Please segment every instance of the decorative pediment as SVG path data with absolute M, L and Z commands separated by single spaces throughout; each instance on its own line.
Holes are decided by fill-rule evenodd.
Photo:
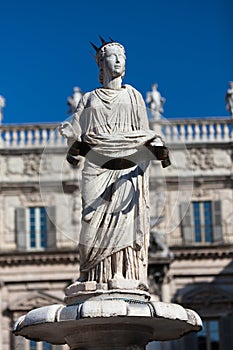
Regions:
M 216 287 L 212 285 L 207 285 L 209 286 L 196 287 L 191 291 L 187 293 L 182 295 L 178 295 L 177 300 L 180 303 L 184 305 L 204 305 L 206 306 L 216 304 L 226 304 L 233 303 L 233 294 L 229 293 L 222 289 Z
M 11 311 L 22 311 L 26 310 L 27 311 L 36 308 L 53 304 L 61 303 L 64 301 L 59 298 L 55 297 L 43 292 L 32 292 L 25 297 L 23 298 L 18 298 L 9 305 L 8 309 Z

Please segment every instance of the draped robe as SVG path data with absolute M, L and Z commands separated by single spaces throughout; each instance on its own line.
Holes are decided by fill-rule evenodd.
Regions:
M 86 157 L 82 174 L 82 225 L 79 244 L 80 260 L 80 272 L 86 272 L 87 280 L 93 280 L 104 283 L 113 278 L 115 274 L 120 274 L 127 279 L 135 279 L 146 283 L 147 269 L 147 254 L 149 234 L 148 162 L 141 158 L 139 164 L 127 169 L 115 170 L 107 169 Z M 97 89 L 85 94 L 80 101 L 73 119 L 73 126 L 78 133 L 81 140 L 92 146 L 97 154 L 117 158 L 129 156 L 137 152 L 140 147 L 144 147 L 144 143 L 152 138 L 154 134 L 149 128 L 145 105 L 140 93 L 129 85 L 125 85 L 119 90 L 113 90 L 102 88 Z

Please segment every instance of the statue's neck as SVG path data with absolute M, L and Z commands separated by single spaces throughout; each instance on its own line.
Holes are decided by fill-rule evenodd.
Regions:
M 120 77 L 112 78 L 111 76 L 111 78 L 107 76 L 104 77 L 103 86 L 105 88 L 115 90 L 120 90 L 122 86 L 122 79 L 121 75 Z

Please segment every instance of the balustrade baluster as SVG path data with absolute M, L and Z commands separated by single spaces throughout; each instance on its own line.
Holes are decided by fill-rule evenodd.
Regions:
M 25 137 L 26 139 L 25 130 L 23 129 L 21 129 L 19 135 L 19 145 L 20 147 L 24 147 L 25 145 Z
M 11 135 L 10 130 L 6 130 L 5 133 L 5 145 L 6 147 L 10 147 L 11 143 Z
M 208 127 L 206 123 L 203 123 L 202 126 L 202 141 L 205 142 L 209 139 L 207 137 L 208 131 Z
M 223 132 L 224 137 L 224 141 L 229 141 L 230 139 L 230 130 L 227 123 L 224 123 Z
M 183 141 L 184 143 L 185 139 L 185 126 L 186 125 L 182 124 L 180 126 L 180 141 Z
M 178 126 L 176 123 L 175 125 L 171 124 L 172 136 L 173 142 L 175 142 L 179 141 L 179 137 Z
M 54 146 L 56 143 L 55 135 L 55 131 L 54 129 L 50 129 L 49 128 L 48 133 L 49 131 L 48 142 L 50 146 Z
M 193 138 L 193 133 L 192 126 L 193 125 L 189 124 L 187 126 L 187 131 L 186 142 L 191 142 Z
M 47 142 L 47 131 L 48 130 L 44 129 L 42 131 L 42 143 L 41 141 L 42 145 L 45 145 Z
M 209 124 L 209 141 L 214 141 L 215 139 L 215 135 L 214 124 L 210 123 L 212 124 Z
M 200 127 L 198 123 L 196 122 L 194 126 L 194 134 L 193 141 L 198 142 L 201 140 L 200 133 Z
M 18 141 L 17 143 L 18 139 L 18 130 L 17 129 L 13 129 L 12 134 L 12 146 L 17 146 L 18 145 Z
M 27 130 L 27 144 L 28 146 L 32 146 L 33 144 L 33 131 L 34 130 L 31 129 Z
M 35 146 L 39 146 L 40 144 L 40 131 L 37 127 L 34 132 L 34 144 Z
M 222 132 L 221 123 L 219 122 L 217 122 L 216 127 L 216 141 L 218 141 L 222 140 Z

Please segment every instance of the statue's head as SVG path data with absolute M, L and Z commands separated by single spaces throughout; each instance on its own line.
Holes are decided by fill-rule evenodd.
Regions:
M 106 42 L 103 38 L 100 37 L 102 44 L 98 49 L 92 42 L 91 44 L 94 48 L 96 52 L 95 58 L 99 68 L 100 69 L 99 78 L 100 83 L 103 83 L 104 74 L 110 74 L 113 78 L 120 76 L 123 78 L 125 74 L 125 64 L 126 58 L 124 46 L 112 40 L 112 38 L 110 42 Z

